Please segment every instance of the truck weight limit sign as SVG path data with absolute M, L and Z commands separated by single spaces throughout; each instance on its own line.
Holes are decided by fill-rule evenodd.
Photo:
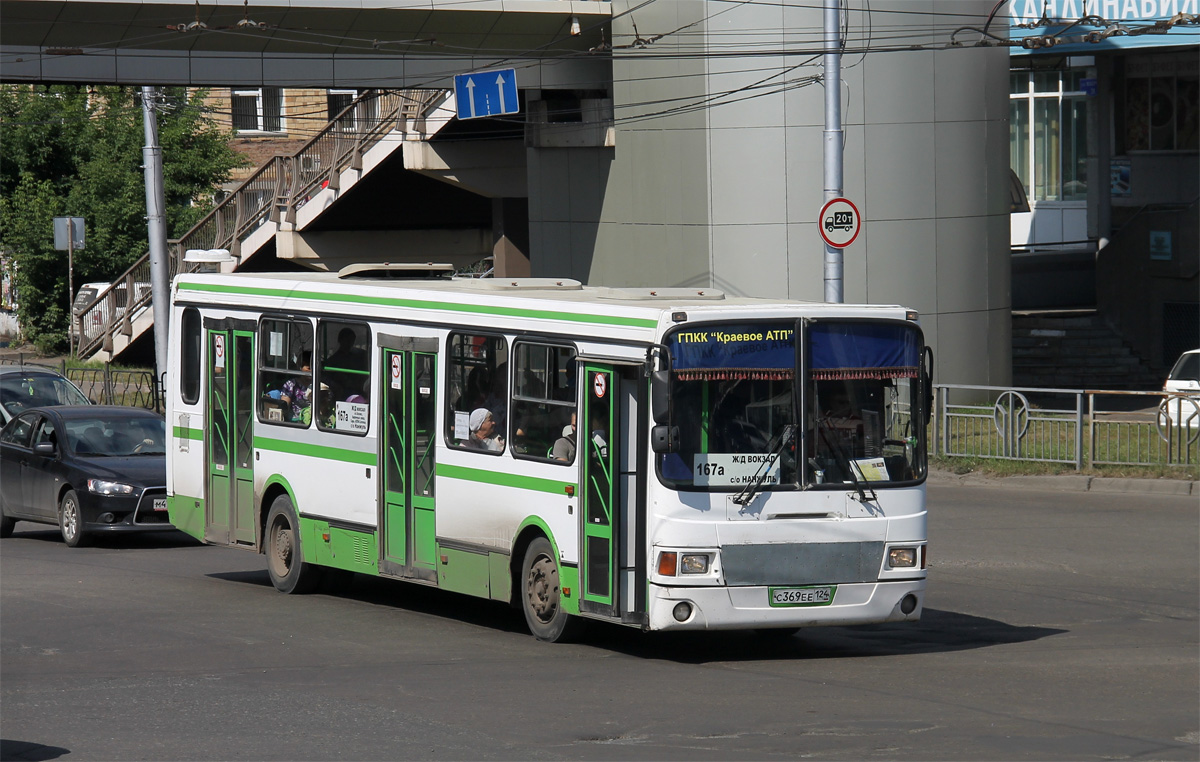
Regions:
M 830 246 L 836 248 L 846 248 L 856 239 L 861 227 L 861 216 L 856 206 L 846 198 L 836 198 L 829 201 L 822 207 L 818 219 L 818 227 L 823 240 Z

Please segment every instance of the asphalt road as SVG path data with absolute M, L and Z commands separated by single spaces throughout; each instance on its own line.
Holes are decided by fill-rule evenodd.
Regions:
M 594 626 L 582 644 L 545 645 L 526 635 L 521 617 L 504 606 L 408 585 L 361 578 L 342 595 L 283 596 L 272 590 L 260 555 L 197 545 L 181 535 L 141 536 L 74 550 L 64 547 L 53 528 L 21 523 L 0 548 L 0 757 L 7 759 L 213 760 L 574 759 L 930 759 L 935 760 L 1200 759 L 1200 513 L 1195 497 L 1074 493 L 936 484 L 930 486 L 931 572 L 925 615 L 920 624 L 812 629 L 780 642 L 744 633 L 673 636 Z

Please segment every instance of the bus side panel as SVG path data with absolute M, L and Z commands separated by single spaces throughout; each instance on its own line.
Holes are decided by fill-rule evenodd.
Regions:
M 267 481 L 275 474 L 283 475 L 293 491 L 292 496 L 298 516 L 327 520 L 332 519 L 374 528 L 377 523 L 375 453 L 342 448 L 375 448 L 374 438 L 353 438 L 332 434 L 314 436 L 313 430 L 289 430 L 285 428 L 260 425 L 255 436 L 255 496 L 261 501 Z M 270 511 L 270 505 L 262 505 L 263 515 Z
M 437 536 L 439 540 L 451 540 L 511 553 L 518 529 L 530 515 L 539 517 L 549 529 L 560 552 L 559 564 L 577 565 L 578 561 L 578 501 L 575 497 L 578 468 L 514 459 L 508 451 L 498 456 L 442 446 L 438 448 L 438 480 Z
M 302 544 L 307 560 L 313 563 L 340 569 L 374 575 L 378 575 L 378 542 L 375 534 L 330 525 L 329 522 L 300 518 Z
M 167 422 L 171 437 L 168 446 L 168 505 L 170 520 L 175 527 L 197 539 L 203 541 L 205 528 L 205 495 L 204 476 L 207 472 L 205 463 L 204 420 L 201 412 L 176 405 Z

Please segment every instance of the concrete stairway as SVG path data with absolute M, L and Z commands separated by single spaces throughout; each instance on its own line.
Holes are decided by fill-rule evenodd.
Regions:
M 1072 310 L 1068 311 L 1013 311 L 1012 322 L 1013 385 L 1023 387 L 1158 391 L 1163 382 L 1120 336 L 1106 325 L 1094 310 Z

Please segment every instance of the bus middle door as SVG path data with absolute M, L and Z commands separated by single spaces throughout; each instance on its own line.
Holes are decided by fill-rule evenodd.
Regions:
M 610 615 L 616 614 L 614 588 L 616 551 L 613 525 L 618 515 L 618 483 L 615 472 L 618 442 L 617 430 L 619 393 L 614 385 L 618 378 L 611 365 L 587 363 L 585 369 L 584 408 L 577 424 L 577 451 L 582 461 L 581 481 L 582 508 L 581 610 Z
M 387 575 L 436 581 L 435 500 L 436 389 L 437 341 L 380 335 L 383 377 L 386 381 L 382 391 L 383 403 L 380 407 L 380 466 L 382 495 L 379 502 L 380 572 Z
M 227 325 L 208 330 L 209 392 L 207 403 L 207 462 L 208 476 L 205 527 L 205 541 L 220 544 L 242 543 L 253 544 L 255 540 L 253 517 L 253 391 L 255 334 L 251 323 L 244 331 L 241 326 Z

